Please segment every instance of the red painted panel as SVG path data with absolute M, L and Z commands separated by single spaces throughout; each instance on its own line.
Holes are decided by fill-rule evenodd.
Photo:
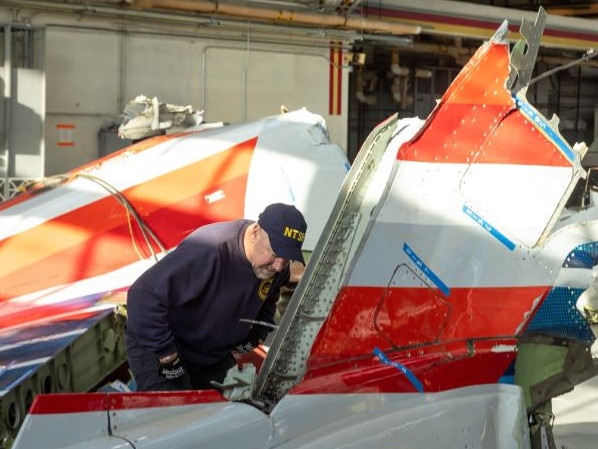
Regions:
M 136 393 L 123 393 L 109 394 L 108 399 L 110 410 L 122 410 L 142 408 L 181 406 L 207 403 L 228 402 L 226 398 L 219 392 L 215 390 L 194 390 L 192 391 L 164 392 Z
M 475 341 L 460 340 L 441 344 L 401 350 L 383 349 L 391 362 L 400 364 L 409 370 L 422 385 L 424 392 L 437 392 L 465 386 L 499 382 L 515 358 L 514 351 L 500 351 L 495 348 L 507 345 L 514 347 L 517 342 L 513 339 L 494 338 L 486 340 Z M 310 364 L 302 381 L 291 390 L 292 394 L 375 393 L 390 393 L 417 392 L 417 389 L 405 374 L 394 366 L 382 363 L 373 353 L 373 349 L 359 358 L 345 359 L 323 366 L 314 367 Z
M 496 124 L 494 119 L 504 116 L 512 106 L 489 106 L 482 110 L 476 110 L 472 105 L 462 104 L 443 104 L 432 118 L 427 129 L 414 141 L 403 145 L 398 154 L 398 159 L 403 160 L 440 163 L 456 163 L 465 164 L 472 163 L 479 153 L 479 148 L 484 145 Z M 503 163 L 507 161 L 503 157 Z
M 506 116 L 494 130 L 487 140 L 480 146 L 474 162 L 487 163 L 507 163 L 562 167 L 570 167 L 571 164 L 555 145 L 553 141 L 547 139 L 542 132 L 518 111 Z
M 77 394 L 74 393 L 70 394 L 44 394 L 36 395 L 28 413 L 32 415 L 41 414 L 69 413 L 88 412 L 94 412 L 107 410 L 108 406 L 106 393 L 97 393 Z
M 339 293 L 332 310 L 317 336 L 309 358 L 309 364 L 313 369 L 332 363 L 338 359 L 359 357 L 371 353 L 374 347 L 416 348 L 432 344 L 467 339 L 480 339 L 514 335 L 529 318 L 535 300 L 547 294 L 548 286 L 476 288 L 452 288 L 450 297 L 446 298 L 426 288 L 401 288 L 389 289 L 382 287 L 344 287 Z
M 505 83 L 508 78 L 510 61 L 508 44 L 501 44 L 495 43 L 480 48 L 461 71 L 443 95 L 441 102 L 454 104 L 477 105 L 482 111 L 488 106 L 513 106 L 513 101 L 509 91 L 505 89 Z
M 137 393 L 78 393 L 56 394 L 45 394 L 37 395 L 29 411 L 31 415 L 49 414 L 94 412 L 110 410 L 120 410 L 190 405 L 206 403 L 228 402 L 217 390 L 195 390 L 193 391 L 159 392 Z
M 14 303 L 8 302 L 0 303 L 0 329 L 11 328 L 17 327 L 25 324 L 34 325 L 39 321 L 46 321 L 50 316 L 54 322 L 64 320 L 80 320 L 92 317 L 99 312 L 86 310 L 98 301 L 98 296 L 84 298 L 47 305 L 33 306 L 27 303 Z
M 21 203 L 51 187 L 53 185 L 58 185 L 62 182 L 70 182 L 77 174 L 93 168 L 97 168 L 103 163 L 109 160 L 122 158 L 125 153 L 127 158 L 132 154 L 140 152 L 157 145 L 165 141 L 192 133 L 173 133 L 173 134 L 158 136 L 146 139 L 127 147 L 81 166 L 65 174 L 43 179 L 29 186 L 26 191 L 12 198 L 0 203 L 0 211 L 7 209 L 17 204 Z
M 427 121 L 428 127 L 411 142 L 405 143 L 398 152 L 397 159 L 404 160 L 439 163 L 451 163 L 470 164 L 474 163 L 536 165 L 566 167 L 571 165 L 565 156 L 516 108 L 509 92 L 504 86 L 509 75 L 508 46 L 500 44 L 495 44 L 478 51 L 461 72 L 445 93 L 439 105 Z
M 12 261 L 0 267 L 0 301 L 38 290 L 102 274 L 138 260 L 149 256 L 150 252 L 142 237 L 137 224 L 115 197 L 108 197 L 58 217 L 3 241 L 0 245 L 1 258 Z M 257 137 L 211 157 L 169 173 L 122 192 L 167 249 L 171 248 L 195 228 L 207 223 L 243 217 L 246 186 L 251 158 Z M 203 197 L 218 190 L 225 192 L 225 197 L 220 201 L 209 203 Z M 159 251 L 158 246 L 154 245 L 154 251 Z

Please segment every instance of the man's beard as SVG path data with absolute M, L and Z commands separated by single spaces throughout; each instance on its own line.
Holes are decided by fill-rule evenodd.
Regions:
M 276 275 L 276 271 L 270 268 L 264 267 L 253 267 L 253 271 L 256 277 L 263 280 L 271 278 L 275 273 Z

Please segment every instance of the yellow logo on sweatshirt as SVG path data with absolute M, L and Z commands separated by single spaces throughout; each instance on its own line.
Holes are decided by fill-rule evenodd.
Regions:
M 273 281 L 273 277 L 268 279 L 262 280 L 258 288 L 258 295 L 263 302 L 267 297 L 269 293 Z

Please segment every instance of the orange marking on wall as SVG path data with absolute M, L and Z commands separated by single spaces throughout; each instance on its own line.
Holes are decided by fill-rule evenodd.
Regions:
M 58 131 L 58 137 L 57 146 L 74 146 L 74 139 L 73 132 L 74 134 L 75 125 L 71 124 L 57 124 L 56 127 Z

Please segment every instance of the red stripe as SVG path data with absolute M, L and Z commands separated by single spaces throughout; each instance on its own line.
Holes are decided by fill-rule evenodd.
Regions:
M 500 22 L 488 20 L 483 20 L 464 17 L 429 13 L 423 13 L 395 8 L 364 7 L 363 11 L 366 16 L 382 18 L 383 17 L 406 21 L 425 22 L 480 29 L 492 33 L 498 28 Z M 598 42 L 598 33 L 572 31 L 569 29 L 560 29 L 547 25 L 543 35 L 546 37 L 564 38 L 568 39 Z M 519 32 L 519 23 L 515 24 L 509 24 L 509 30 L 512 32 Z
M 342 113 L 342 49 L 337 49 L 337 62 L 336 73 L 337 79 L 336 88 L 337 94 L 336 92 L 337 103 L 336 110 L 336 114 L 339 115 Z
M 445 93 L 439 105 L 428 119 L 423 131 L 416 138 L 402 146 L 397 155 L 397 159 L 426 162 L 472 164 L 478 163 L 535 165 L 565 167 L 570 167 L 570 162 L 538 128 L 518 111 L 510 94 L 504 86 L 509 74 L 508 46 L 501 44 L 493 44 L 478 51 L 460 73 Z
M 424 392 L 437 392 L 467 386 L 498 383 L 515 359 L 515 351 L 495 351 L 494 348 L 499 345 L 516 347 L 516 340 L 497 337 L 489 340 L 451 342 L 440 345 L 432 345 L 409 350 L 395 351 L 391 348 L 384 348 L 384 352 L 391 362 L 407 367 L 422 385 Z M 374 356 L 373 350 L 359 358 L 344 359 L 340 358 L 329 364 L 316 367 L 309 367 L 301 382 L 290 391 L 291 394 L 394 393 L 417 392 L 416 386 L 397 367 L 384 364 Z
M 334 114 L 334 49 L 331 45 L 330 50 L 330 54 L 329 59 L 330 57 L 329 70 L 329 114 L 332 115 Z
M 483 111 L 477 110 L 470 105 L 455 105 L 447 104 L 442 106 L 430 122 L 428 127 L 415 141 L 403 145 L 397 155 L 398 159 L 425 162 L 472 164 L 511 164 L 562 167 L 570 167 L 570 162 L 558 149 L 553 142 L 549 140 L 526 118 L 519 111 L 506 116 L 507 108 L 499 107 L 486 107 Z M 495 117 L 504 117 L 496 128 L 492 128 Z
M 125 155 L 129 157 L 134 154 L 144 151 L 165 141 L 171 140 L 193 133 L 174 133 L 167 135 L 163 135 L 145 139 L 135 144 L 109 154 L 101 158 L 95 160 L 87 164 L 80 166 L 66 174 L 68 178 L 66 182 L 77 173 L 84 172 L 91 168 L 96 168 L 108 161 L 119 159 Z M 48 178 L 34 184 L 28 188 L 28 190 L 12 198 L 0 203 L 0 211 L 4 210 L 21 203 L 34 196 L 44 191 L 47 187 L 46 183 L 52 183 L 52 178 Z
M 95 297 L 79 298 L 75 300 L 66 301 L 56 304 L 48 304 L 41 306 L 31 305 L 27 303 L 16 303 L 6 302 L 0 303 L 0 329 L 12 328 L 20 326 L 27 323 L 33 323 L 46 320 L 50 317 L 54 317 L 54 321 L 63 320 L 79 320 L 91 317 L 98 312 L 84 310 L 92 306 L 102 298 L 96 295 Z
M 366 6 L 363 10 L 366 16 L 380 18 L 384 17 L 389 18 L 423 22 L 432 22 L 437 23 L 488 29 L 489 30 L 494 30 L 501 24 L 495 21 L 475 19 L 459 16 L 443 15 L 431 13 L 424 13 L 406 10 L 407 9 L 371 7 Z
M 176 133 L 168 134 L 147 138 L 127 147 L 78 167 L 76 169 L 69 172 L 70 173 L 84 172 L 91 168 L 96 168 L 110 159 L 112 163 L 116 162 L 114 160 L 124 157 L 128 158 L 137 153 L 140 153 L 144 151 L 167 141 L 175 141 L 179 138 L 195 134 L 200 136 L 201 132 L 182 132 L 180 133 Z
M 214 390 L 195 390 L 193 391 L 165 392 L 133 393 L 80 393 L 58 394 L 41 394 L 36 396 L 29 411 L 31 415 L 52 414 L 77 413 L 138 409 L 143 408 L 150 408 L 180 406 L 221 402 L 228 402 L 220 393 Z
M 344 287 L 337 296 L 332 309 L 317 336 L 308 359 L 304 380 L 290 392 L 294 394 L 366 392 L 412 392 L 417 390 L 409 379 L 397 368 L 382 363 L 372 354 L 375 347 L 382 349 L 392 361 L 408 367 L 424 386 L 424 391 L 438 391 L 469 385 L 497 382 L 514 360 L 516 339 L 542 302 L 549 290 L 548 286 L 470 288 L 452 288 L 448 298 L 432 289 L 414 288 L 357 287 Z M 499 344 L 511 349 L 497 351 Z
M 318 334 L 309 358 L 310 367 L 315 368 L 331 363 L 339 359 L 349 359 L 368 354 L 376 347 L 412 348 L 458 340 L 492 338 L 496 336 L 512 336 L 521 331 L 523 322 L 531 318 L 530 314 L 537 299 L 543 297 L 550 288 L 546 286 L 470 288 L 451 288 L 450 298 L 446 298 L 434 289 L 416 288 L 355 287 L 344 287 L 339 293 L 327 320 Z M 534 306 L 539 307 L 540 302 Z
M 71 282 L 108 272 L 139 259 L 131 241 L 125 208 L 114 198 L 108 197 L 77 209 L 2 241 L 0 248 L 0 259 L 12 261 L 0 267 L 0 301 L 52 286 Z M 244 202 L 248 170 L 257 137 L 211 157 L 148 181 L 123 192 L 166 248 L 171 248 L 196 227 L 212 222 L 241 218 L 244 212 Z M 212 203 L 206 203 L 204 196 L 221 188 L 227 194 L 223 200 Z M 134 236 L 145 257 L 149 251 L 140 235 L 138 227 L 133 222 Z

